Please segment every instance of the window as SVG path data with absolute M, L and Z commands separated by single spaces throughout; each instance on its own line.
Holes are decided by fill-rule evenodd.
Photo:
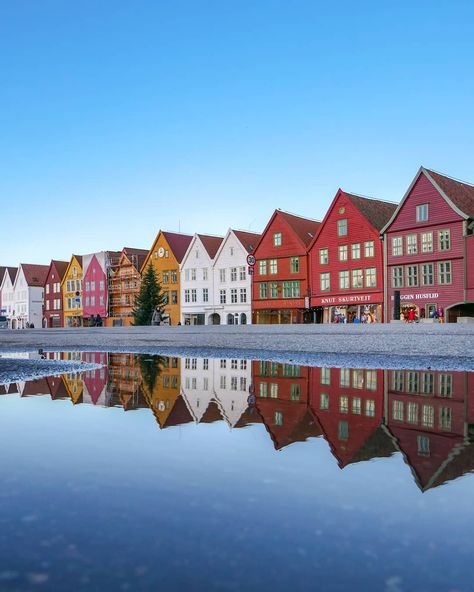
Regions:
M 452 284 L 451 261 L 447 261 L 445 262 L 438 262 L 438 283 L 442 285 L 448 284 Z
M 221 359 L 220 362 L 220 367 L 221 369 L 225 369 L 226 367 L 226 359 Z
M 234 248 L 232 245 L 229 249 L 230 256 L 233 256 L 234 254 Z
M 347 220 L 348 219 L 339 219 L 337 223 L 338 236 L 347 236 L 348 231 Z
M 372 399 L 367 399 L 365 403 L 365 413 L 366 417 L 375 417 L 375 401 Z
M 246 303 L 247 301 L 247 292 L 246 288 L 240 288 L 240 302 L 242 303 Z
M 274 418 L 274 422 L 276 426 L 282 426 L 283 424 L 283 413 L 280 411 L 275 411 Z
M 323 248 L 319 249 L 319 256 L 320 264 L 325 265 L 329 263 L 328 250 L 328 248 Z
M 291 384 L 290 387 L 290 400 L 293 401 L 299 401 L 300 399 L 300 385 L 298 384 Z
M 282 376 L 287 377 L 299 377 L 301 374 L 301 367 L 297 365 L 287 364 L 283 364 L 282 369 Z
M 300 281 L 283 281 L 283 298 L 300 298 Z
M 281 246 L 282 244 L 282 236 L 281 232 L 277 232 L 273 234 L 273 242 L 274 246 Z
M 96 287 L 95 286 L 95 281 L 91 281 L 91 283 L 90 281 L 91 291 L 95 291 Z
M 259 275 L 266 275 L 267 273 L 267 261 L 265 260 L 261 260 L 257 263 L 259 263 Z
M 169 271 L 163 271 L 162 274 L 162 280 L 163 284 L 168 284 L 169 282 Z
M 320 384 L 329 385 L 330 385 L 331 381 L 331 369 L 326 367 L 321 367 L 320 372 Z
M 430 456 L 430 441 L 429 437 L 425 436 L 418 435 L 417 437 L 418 455 L 423 456 Z
M 418 205 L 416 208 L 416 221 L 419 222 L 423 222 L 428 220 L 428 204 L 421 204 L 423 205 Z
M 270 386 L 270 398 L 278 399 L 278 390 L 279 386 L 278 383 L 271 383 Z
M 240 391 L 241 391 L 245 392 L 247 389 L 247 381 L 246 377 L 240 377 Z
M 441 407 L 439 413 L 439 427 L 444 430 L 451 430 L 452 416 L 452 411 L 450 407 Z
M 220 268 L 219 273 L 220 282 L 223 283 L 226 281 L 226 269 L 221 269 Z
M 259 285 L 259 298 L 262 299 L 266 299 L 267 297 L 268 292 L 267 289 L 267 284 L 264 282 L 260 282 Z
M 91 282 L 87 281 L 85 283 L 85 291 L 89 292 L 90 290 L 90 283 Z M 67 288 L 71 291 L 75 288 L 73 287 L 71 288 Z M 72 286 L 74 286 L 74 282 L 70 282 L 72 283 Z
M 348 257 L 348 245 L 340 245 L 339 248 L 339 261 L 347 261 Z
M 278 272 L 278 263 L 277 259 L 270 259 L 269 262 L 269 273 L 272 275 L 276 275 Z
M 355 288 L 362 288 L 363 286 L 363 271 L 360 269 L 356 269 L 352 270 L 352 287 Z
M 209 362 L 208 358 L 204 358 L 203 361 L 203 365 L 202 363 L 203 369 L 204 370 L 208 370 L 209 366 Z
M 329 408 L 329 394 L 325 393 L 321 393 L 320 396 L 320 409 L 323 410 L 328 410 Z
M 417 243 L 417 235 L 415 234 L 410 234 L 412 235 L 407 235 L 406 240 L 407 238 L 407 255 L 416 254 L 417 254 L 418 250 Z
M 339 407 L 340 413 L 348 413 L 349 411 L 349 400 L 348 396 L 342 395 L 344 396 L 340 396 L 340 403 Z
M 239 269 L 239 279 L 242 281 L 246 280 L 246 270 L 245 266 L 241 266 Z
M 353 369 L 352 372 L 352 384 L 353 388 L 358 389 L 363 389 L 364 387 L 364 371 L 361 369 Z
M 178 304 L 178 293 L 176 290 L 172 290 L 174 291 L 171 291 L 171 304 Z
M 226 377 L 225 375 L 221 375 L 220 378 L 220 388 L 222 389 L 226 389 Z
M 403 244 L 402 237 L 393 237 L 392 240 L 392 256 L 402 256 L 403 254 Z
M 349 270 L 339 271 L 339 288 L 342 289 L 349 289 L 350 285 L 349 278 Z
M 95 296 L 91 296 L 90 302 L 91 306 L 95 306 Z
M 191 279 L 192 281 L 196 281 L 197 277 L 197 272 L 196 268 L 191 268 L 190 271 L 191 275 Z
M 360 243 L 353 243 L 351 246 L 351 258 L 354 259 L 360 259 L 361 257 L 361 247 Z
M 361 413 L 361 398 L 359 397 L 353 397 L 352 400 L 352 413 L 355 414 L 360 415 Z
M 235 304 L 236 303 L 238 302 L 237 294 L 237 290 L 236 288 L 232 288 L 231 291 L 231 303 Z
M 209 300 L 209 293 L 208 288 L 203 288 L 203 302 L 208 302 Z
M 433 250 L 433 233 L 431 232 L 421 233 L 421 249 L 422 253 L 432 252 Z
M 446 397 L 450 398 L 452 395 L 452 375 L 443 373 L 438 375 L 438 393 L 440 397 Z
M 418 286 L 418 266 L 416 265 L 409 265 L 406 269 L 406 283 L 407 287 L 413 287 Z
M 377 283 L 376 274 L 376 269 L 377 268 L 373 267 L 371 268 L 367 268 L 365 271 L 365 276 L 366 286 L 367 288 L 376 287 Z
M 338 438 L 341 440 L 347 440 L 349 436 L 349 425 L 347 421 L 340 421 L 338 425 Z
M 399 421 L 403 421 L 404 417 L 404 403 L 401 401 L 394 400 L 393 402 L 392 413 L 393 419 Z
M 434 407 L 431 405 L 423 405 L 422 408 L 422 418 L 421 422 L 424 427 L 427 427 L 432 428 L 434 425 Z
M 230 271 L 231 277 L 232 278 L 230 278 L 232 282 L 237 281 L 237 269 L 236 267 L 232 267 Z
M 237 391 L 238 387 L 238 378 L 234 376 L 232 377 L 231 378 L 231 384 L 230 389 L 233 391 Z
M 208 268 L 203 268 L 202 271 L 202 277 L 203 281 L 207 281 L 208 279 Z
M 197 293 L 196 289 L 192 289 L 191 292 L 191 302 L 197 302 Z
M 410 423 L 417 424 L 418 422 L 418 418 L 419 406 L 417 403 L 409 402 L 408 405 L 408 412 L 407 421 Z
M 196 370 L 197 368 L 197 358 L 192 358 L 191 363 L 191 368 L 192 370 Z
M 46 294 L 49 294 L 50 292 L 50 286 L 48 283 L 46 286 Z
M 434 392 L 434 374 L 432 373 L 423 373 L 422 375 L 421 388 L 421 392 L 424 394 L 433 394 Z
M 350 387 L 350 368 L 341 368 L 340 371 L 339 383 L 341 387 Z
M 259 385 L 259 396 L 262 398 L 267 398 L 268 396 L 268 384 L 265 382 L 261 382 Z
M 371 391 L 375 391 L 377 388 L 377 374 L 376 370 L 366 370 L 366 389 Z
M 278 298 L 278 283 L 276 282 L 271 282 L 269 283 L 270 289 L 270 298 Z
M 438 232 L 438 236 L 439 250 L 442 251 L 446 251 L 450 250 L 450 230 L 441 230 Z
M 290 260 L 290 273 L 299 273 L 300 269 L 299 261 L 299 257 L 291 257 Z
M 163 301 L 166 306 L 169 302 L 169 292 L 167 291 L 163 291 Z
M 220 304 L 225 304 L 226 302 L 226 291 L 225 289 L 221 289 L 220 292 Z
M 422 285 L 433 285 L 434 281 L 434 267 L 433 263 L 427 263 L 421 265 L 421 281 Z
M 392 267 L 392 287 L 394 288 L 398 288 L 403 287 L 403 268 L 402 266 Z
M 374 257 L 375 255 L 375 245 L 374 241 L 368 241 L 364 242 L 364 256 L 367 258 Z
M 320 276 L 320 291 L 329 291 L 330 289 L 330 273 L 321 273 Z
M 419 391 L 419 373 L 416 371 L 409 371 L 408 374 L 407 388 L 407 392 L 417 394 Z

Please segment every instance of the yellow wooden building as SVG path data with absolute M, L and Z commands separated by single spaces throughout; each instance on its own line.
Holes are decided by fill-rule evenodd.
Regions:
M 142 277 L 150 263 L 153 266 L 164 293 L 167 300 L 166 312 L 169 316 L 171 325 L 176 325 L 180 320 L 180 272 L 179 267 L 193 237 L 189 235 L 164 231 L 160 230 L 142 266 L 141 271 Z
M 82 260 L 82 256 L 76 255 L 72 255 L 65 274 L 61 283 L 61 290 L 63 302 L 64 318 L 64 327 L 77 327 L 82 326 L 83 322 L 82 315 L 82 281 L 83 277 Z

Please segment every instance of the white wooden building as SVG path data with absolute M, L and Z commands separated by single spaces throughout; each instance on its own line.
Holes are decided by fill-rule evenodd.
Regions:
M 49 265 L 24 264 L 20 264 L 15 279 L 13 287 L 14 291 L 11 318 L 11 329 L 20 329 L 29 327 L 42 328 L 44 297 L 44 287 L 49 269 Z
M 0 315 L 6 316 L 9 321 L 9 325 L 11 329 L 11 323 L 14 304 L 14 283 L 18 268 L 12 267 L 5 267 L 1 278 L 0 279 Z

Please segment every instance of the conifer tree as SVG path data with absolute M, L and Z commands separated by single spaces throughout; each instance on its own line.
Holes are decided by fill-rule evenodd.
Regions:
M 153 314 L 156 309 L 163 315 L 165 308 L 165 297 L 152 264 L 149 264 L 142 278 L 139 294 L 136 296 L 134 308 L 132 312 L 133 318 L 133 325 L 151 325 Z

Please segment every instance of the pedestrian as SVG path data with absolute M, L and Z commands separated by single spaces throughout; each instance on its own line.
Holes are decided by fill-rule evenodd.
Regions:
M 89 326 L 92 327 L 96 326 L 96 320 L 94 314 L 91 314 L 89 322 Z
M 103 325 L 103 322 L 101 317 L 100 314 L 97 314 L 95 322 L 95 326 L 100 327 L 104 326 Z
M 444 313 L 443 308 L 439 306 L 437 309 L 438 318 L 440 323 L 444 323 Z
M 408 321 L 409 323 L 413 323 L 416 319 L 416 313 L 414 308 L 413 307 L 409 309 L 408 314 Z

